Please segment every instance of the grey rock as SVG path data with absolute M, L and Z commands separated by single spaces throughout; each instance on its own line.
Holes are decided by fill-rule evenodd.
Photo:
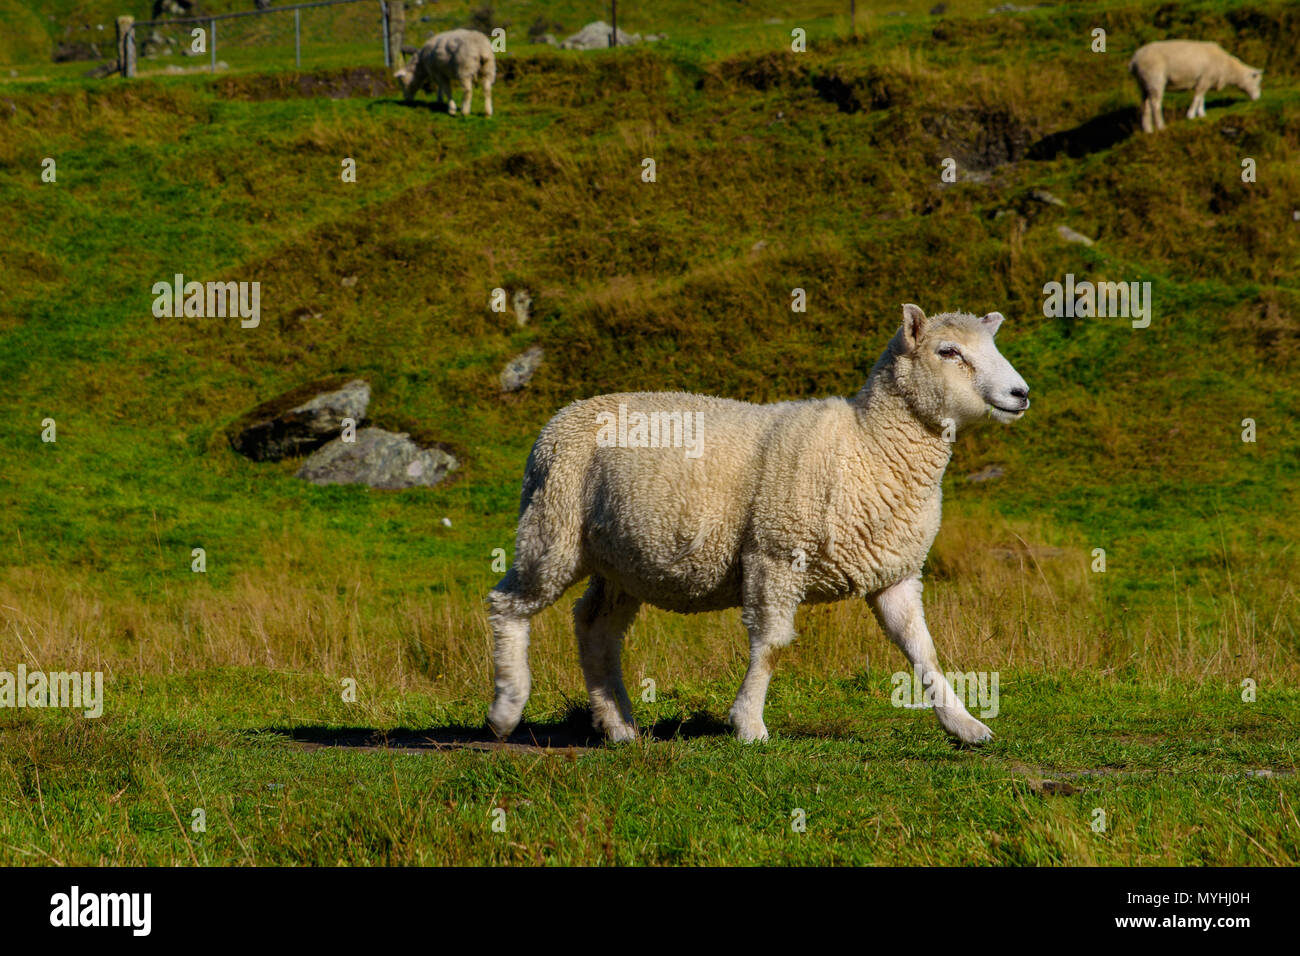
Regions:
M 611 26 L 603 21 L 595 21 L 585 26 L 575 34 L 560 42 L 560 49 L 577 49 L 582 50 L 605 49 L 610 47 Z M 618 28 L 617 33 L 617 42 L 619 46 L 631 45 L 641 42 L 641 36 L 637 34 L 629 34 Z
M 1043 204 L 1059 206 L 1065 206 L 1065 203 L 1049 191 L 1041 189 L 1033 189 L 1030 194 L 1031 198 Z
M 553 34 L 545 33 L 532 38 L 531 43 L 536 45 L 543 44 L 558 48 L 560 41 Z
M 318 485 L 345 484 L 359 484 L 382 489 L 397 489 L 436 485 L 460 465 L 455 457 L 441 448 L 421 448 L 404 433 L 396 433 L 368 426 L 356 432 L 354 441 L 346 442 L 339 437 L 322 446 L 305 461 L 295 476 Z
M 349 418 L 359 424 L 364 420 L 370 397 L 370 384 L 364 380 L 356 378 L 337 389 L 320 393 L 304 401 L 285 407 L 292 392 L 267 402 L 250 412 L 231 439 L 234 449 L 254 461 L 273 461 L 309 453 L 339 435 L 345 419 Z
M 526 326 L 531 315 L 533 302 L 531 294 L 527 289 L 519 289 L 512 294 L 512 306 L 516 316 L 517 324 L 521 327 Z
M 998 479 L 1005 476 L 1005 468 L 997 463 L 966 476 L 966 482 L 977 483 Z
M 509 361 L 500 374 L 499 378 L 502 390 L 506 392 L 513 392 L 523 388 L 531 379 L 541 364 L 544 353 L 542 346 L 534 346 Z
M 1060 237 L 1067 242 L 1074 243 L 1080 243 L 1086 246 L 1093 246 L 1096 241 L 1064 225 L 1057 226 L 1057 232 Z

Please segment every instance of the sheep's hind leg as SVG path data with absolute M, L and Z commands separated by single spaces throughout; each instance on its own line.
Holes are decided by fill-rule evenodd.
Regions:
M 473 91 L 473 77 L 462 79 L 462 86 L 464 94 L 461 111 L 463 116 L 469 116 L 471 112 L 471 107 Z
M 488 725 L 499 738 L 507 737 L 518 725 L 530 694 L 531 678 L 528 655 L 531 619 L 561 596 L 567 587 L 582 576 L 573 568 L 547 567 L 535 568 L 525 575 L 517 562 L 489 594 L 489 620 L 494 636 L 494 699 L 487 718 Z
M 586 592 L 574 607 L 575 632 L 579 647 L 581 662 L 588 691 L 593 722 L 613 743 L 635 739 L 638 730 L 632 715 L 631 701 L 624 685 L 621 664 L 621 653 L 624 636 L 639 608 L 639 600 L 623 592 L 605 578 L 593 574 Z
M 994 737 L 992 731 L 968 712 L 939 669 L 936 652 L 926 623 L 921 599 L 922 587 L 919 577 L 911 577 L 870 596 L 870 602 L 885 633 L 905 654 L 914 668 L 923 688 L 933 695 L 935 713 L 942 727 L 950 734 L 968 744 L 982 743 Z

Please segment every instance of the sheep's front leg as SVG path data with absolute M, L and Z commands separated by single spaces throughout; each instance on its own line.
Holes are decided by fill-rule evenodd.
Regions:
M 775 662 L 774 657 L 777 650 L 795 639 L 794 618 L 799 599 L 793 592 L 792 573 L 788 566 L 779 561 L 755 558 L 745 561 L 744 604 L 742 619 L 747 629 L 750 643 L 750 660 L 743 682 L 729 715 L 729 720 L 741 742 L 748 743 L 766 741 L 769 736 L 763 720 L 763 709 Z
M 921 598 L 922 586 L 919 576 L 904 580 L 871 596 L 869 600 L 884 632 L 906 655 L 923 687 L 933 695 L 935 713 L 942 727 L 950 734 L 966 743 L 975 744 L 992 739 L 992 731 L 969 713 L 953 691 L 939 667 L 933 642 L 925 621 Z

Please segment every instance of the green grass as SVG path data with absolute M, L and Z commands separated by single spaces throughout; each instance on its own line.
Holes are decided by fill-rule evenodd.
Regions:
M 22 46 L 0 77 L 0 205 L 9 213 L 0 258 L 0 411 L 0 667 L 105 670 L 109 694 L 104 718 L 0 711 L 0 862 L 217 863 L 1297 863 L 1295 720 L 1300 653 L 1294 514 L 1300 505 L 1300 272 L 1298 80 L 1290 58 L 1300 19 L 1287 3 L 1071 4 L 1005 17 L 959 2 L 941 19 L 924 4 L 862 4 L 856 40 L 839 4 L 671 3 L 626 10 L 626 28 L 670 34 L 654 47 L 575 54 L 526 45 L 535 5 L 499 3 L 493 16 L 511 31 L 491 123 L 403 107 L 368 41 L 313 52 L 308 73 L 230 52 L 228 74 L 88 81 Z M 927 714 L 890 708 L 887 674 L 904 666 L 860 606 L 805 610 L 772 687 L 769 746 L 745 749 L 714 733 L 744 668 L 738 615 L 641 615 L 628 647 L 628 685 L 653 676 L 661 698 L 637 712 L 671 739 L 565 755 L 298 750 L 276 727 L 478 727 L 490 693 L 489 638 L 480 600 L 496 580 L 492 549 L 511 551 L 521 467 L 539 427 L 565 402 L 606 391 L 683 388 L 761 402 L 854 392 L 895 328 L 902 303 L 1007 313 L 999 346 L 1032 386 L 1035 407 L 1018 426 L 963 436 L 945 484 L 945 523 L 927 572 L 928 613 L 946 666 L 1002 673 L 1003 709 L 984 753 L 953 749 Z M 400 493 L 308 486 L 291 478 L 297 463 L 253 464 L 228 451 L 223 430 L 251 407 L 303 382 L 337 373 L 371 380 L 371 416 L 451 443 L 466 465 L 447 486 Z M 1169 130 L 1157 137 L 1123 135 L 1136 96 L 1123 64 L 1139 42 L 1193 30 L 1267 69 L 1263 100 L 1211 93 L 1205 121 L 1182 119 L 1188 94 L 1171 94 Z M 564 603 L 538 618 L 532 728 L 583 728 L 585 699 Z M 263 324 L 152 317 L 150 286 L 174 275 L 262 282 Z M 1065 276 L 1152 282 L 1153 323 L 1044 317 L 1042 285 Z M 501 396 L 497 371 L 532 343 L 547 349 L 542 370 L 521 394 Z M 526 329 L 486 308 L 493 287 L 531 289 L 536 314 Z M 60 4 L 48 36 L 120 10 Z M 563 2 L 547 11 L 569 33 L 601 13 Z M 786 53 L 794 24 L 809 24 L 809 53 Z M 1088 250 L 1058 240 L 1058 224 L 1098 238 Z M 1089 29 L 1107 27 L 1111 53 L 1088 53 Z M 207 834 L 180 826 L 195 806 L 208 808 Z M 976 485 L 963 478 L 993 463 L 1006 477 Z M 357 706 L 337 699 L 345 676 L 363 687 Z M 963 182 L 938 183 L 946 156 L 957 158 Z M 1042 778 L 1069 782 L 1079 793 L 1044 795 Z M 489 811 L 507 805 L 507 833 L 490 831 Z M 1242 157 L 1257 159 L 1259 182 L 1240 182 Z M 789 831 L 793 807 L 809 811 L 807 833 Z M 809 312 L 790 313 L 794 287 L 808 290 Z M 342 158 L 357 160 L 358 183 L 339 181 Z M 645 156 L 657 159 L 658 183 L 639 181 Z M 43 158 L 57 160 L 58 183 L 41 183 Z M 190 573 L 191 549 L 202 546 L 209 570 Z M 1242 679 L 1259 683 L 1258 702 L 1240 701 Z M 1257 421 L 1258 442 L 1241 442 L 1242 418 Z M 40 442 L 44 418 L 57 421 L 58 443 Z M 1091 572 L 1093 548 L 1106 549 L 1106 574 Z M 472 10 L 437 7 L 447 24 Z
M 768 747 L 745 747 L 718 732 L 706 716 L 725 708 L 730 685 L 684 687 L 639 710 L 647 724 L 654 719 L 665 738 L 611 749 L 561 749 L 550 755 L 459 750 L 419 753 L 296 748 L 285 734 L 312 706 L 327 725 L 350 726 L 356 712 L 324 702 L 331 689 L 309 676 L 236 671 L 198 673 L 113 687 L 112 694 L 140 702 L 99 721 L 7 720 L 0 840 L 7 863 L 108 864 L 561 864 L 1224 865 L 1297 864 L 1295 692 L 1243 705 L 1232 688 L 1158 683 L 1139 688 L 1097 680 L 1015 679 L 1003 686 L 1002 738 L 975 754 L 945 743 L 927 714 L 890 708 L 888 681 L 862 677 L 821 684 L 791 678 L 777 683 L 769 706 L 785 729 Z M 363 707 L 369 725 L 426 725 L 428 718 L 477 725 L 479 712 L 418 694 Z M 194 831 L 195 809 L 203 810 L 206 830 Z M 1289 767 L 1284 777 L 1259 773 Z

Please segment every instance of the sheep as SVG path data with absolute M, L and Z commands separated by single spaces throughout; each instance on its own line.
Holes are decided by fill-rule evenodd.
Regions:
M 457 108 L 452 92 L 452 82 L 457 82 L 464 92 L 461 114 L 470 115 L 474 80 L 481 82 L 485 101 L 484 112 L 490 118 L 493 114 L 491 91 L 495 78 L 495 58 L 489 38 L 475 30 L 458 29 L 431 36 L 412 59 L 394 74 L 402 86 L 406 102 L 410 104 L 421 89 L 434 92 L 439 102 L 447 101 L 449 114 L 456 115 Z
M 1219 90 L 1230 84 L 1237 86 L 1253 100 L 1260 99 L 1262 70 L 1251 67 L 1229 54 L 1218 43 L 1184 40 L 1167 40 L 1147 44 L 1138 49 L 1130 61 L 1128 68 L 1135 78 L 1142 96 L 1141 121 L 1143 131 L 1149 133 L 1166 128 L 1162 113 L 1162 98 L 1165 90 L 1194 90 L 1194 95 L 1187 113 L 1188 120 L 1205 116 L 1204 96 L 1210 89 Z
M 777 649 L 793 640 L 797 606 L 865 596 L 886 634 L 905 654 L 932 698 L 941 727 L 964 743 L 990 740 L 991 730 L 968 713 L 942 674 L 922 610 L 920 570 L 941 523 L 941 482 L 957 430 L 988 415 L 1004 424 L 1020 419 L 1029 406 L 1027 385 L 993 344 L 1002 314 L 945 313 L 927 318 L 920 306 L 906 304 L 902 325 L 855 396 L 759 405 L 689 393 L 625 393 L 604 395 L 565 406 L 541 430 L 525 466 L 513 565 L 487 596 L 494 640 L 495 694 L 487 724 L 502 739 L 517 727 L 530 692 L 528 647 L 530 619 L 588 575 L 589 586 L 574 608 L 575 630 L 594 723 L 612 742 L 630 740 L 638 733 L 621 673 L 622 638 L 642 603 L 685 614 L 740 606 L 750 645 L 749 666 L 728 718 L 742 743 L 768 739 L 762 711 Z

